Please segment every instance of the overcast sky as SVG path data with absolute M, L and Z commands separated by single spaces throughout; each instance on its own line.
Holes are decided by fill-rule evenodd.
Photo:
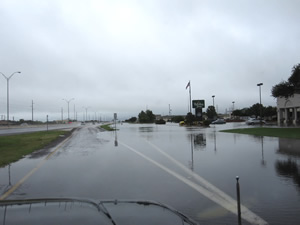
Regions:
M 300 25 L 300 0 L 209 0 L 205 1 L 201 0 L 88 0 L 0 0 L 0 71 L 9 77 L 14 71 L 22 71 L 10 78 L 10 119 L 31 119 L 31 103 L 33 99 L 35 119 L 44 119 L 48 113 L 51 120 L 60 119 L 62 107 L 67 118 L 67 103 L 61 99 L 75 99 L 70 102 L 70 117 L 73 118 L 74 104 L 78 119 L 82 119 L 86 106 L 91 117 L 97 116 L 108 117 L 115 113 L 121 118 L 135 116 L 142 110 L 150 109 L 156 114 L 169 115 L 169 103 L 173 114 L 187 114 L 189 93 L 185 88 L 190 79 L 192 90 L 192 99 L 204 99 L 207 106 L 212 104 L 212 95 L 215 95 L 215 102 L 218 112 L 222 113 L 232 108 L 234 100 L 234 108 L 244 108 L 259 102 L 259 90 L 256 83 L 262 83 L 262 104 L 276 106 L 276 101 L 271 95 L 271 87 L 289 77 L 293 66 L 300 63 Z M 0 115 L 6 115 L 6 80 L 0 76 Z

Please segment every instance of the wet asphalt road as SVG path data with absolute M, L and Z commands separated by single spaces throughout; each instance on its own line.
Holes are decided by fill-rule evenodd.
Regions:
M 103 132 L 94 125 L 86 125 L 75 131 L 72 136 L 59 146 L 52 149 L 51 155 L 47 158 L 41 155 L 29 156 L 5 168 L 0 169 L 0 193 L 5 193 L 10 187 L 15 187 L 22 178 L 27 177 L 7 198 L 13 199 L 57 197 L 74 197 L 98 199 L 134 199 L 158 201 L 177 209 L 200 223 L 207 224 L 237 224 L 236 208 L 235 175 L 241 175 L 242 193 L 242 200 L 247 208 L 243 208 L 243 224 L 267 224 L 277 210 L 276 205 L 269 212 L 269 206 L 276 194 L 292 190 L 275 177 L 266 173 L 274 174 L 270 161 L 277 156 L 270 151 L 278 146 L 278 140 L 273 138 L 264 139 L 264 152 L 261 153 L 261 144 L 260 139 L 218 132 L 219 129 L 229 128 L 233 125 L 217 126 L 205 129 L 199 128 L 186 128 L 180 127 L 176 124 L 169 124 L 164 126 L 150 125 L 138 125 L 118 124 L 119 132 Z M 292 223 L 298 220 L 296 209 L 289 214 L 279 211 L 282 215 L 294 219 L 286 219 Z M 287 204 L 287 209 L 296 207 L 288 204 L 294 200 L 297 205 L 297 198 L 291 194 L 290 199 L 279 204 L 278 209 L 283 204 Z M 257 180 L 270 180 L 268 186 L 261 187 L 256 184 Z M 271 192 L 269 186 L 279 186 Z

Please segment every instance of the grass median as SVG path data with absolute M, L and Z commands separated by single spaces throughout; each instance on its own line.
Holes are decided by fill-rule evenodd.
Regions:
M 99 126 L 101 127 L 101 128 L 106 130 L 107 131 L 114 131 L 115 129 L 110 126 L 113 124 L 107 124 Z
M 64 135 L 69 131 L 44 131 L 42 132 L 38 132 L 22 134 L 6 136 L 0 136 L 0 168 L 11 163 L 17 161 L 25 156 L 37 150 L 41 149 L 45 147 L 60 137 L 60 135 Z
M 221 132 L 234 133 L 242 134 L 246 134 L 258 136 L 268 136 L 272 137 L 289 138 L 300 139 L 300 128 L 271 128 L 261 127 L 257 127 L 255 128 L 251 128 L 235 129 L 225 130 L 221 130 Z

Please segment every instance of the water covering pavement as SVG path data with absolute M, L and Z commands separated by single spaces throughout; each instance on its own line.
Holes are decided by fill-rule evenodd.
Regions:
M 35 168 L 33 173 L 12 193 L 7 198 L 16 199 L 47 197 L 77 197 L 103 199 L 146 199 L 161 202 L 179 210 L 200 223 L 207 224 L 238 224 L 234 208 L 236 196 L 235 181 L 236 176 L 240 176 L 241 198 L 243 206 L 243 224 L 296 224 L 300 223 L 299 207 L 299 193 L 300 189 L 299 168 L 299 152 L 300 140 L 284 139 L 225 133 L 218 132 L 223 129 L 243 127 L 242 122 L 222 125 L 214 125 L 209 128 L 189 127 L 180 127 L 176 124 L 156 125 L 118 124 L 118 132 L 102 132 L 94 126 L 85 126 L 74 132 L 72 138 L 66 141 L 61 148 L 54 148 L 55 152 L 46 161 L 44 157 L 38 158 L 29 156 L 0 170 L 0 193 L 4 193 L 11 187 L 15 185 L 26 175 Z

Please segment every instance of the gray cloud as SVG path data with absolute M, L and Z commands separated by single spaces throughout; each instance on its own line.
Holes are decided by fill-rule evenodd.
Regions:
M 220 113 L 231 107 L 234 100 L 237 108 L 247 107 L 259 101 L 257 83 L 263 82 L 262 93 L 263 104 L 275 106 L 275 99 L 270 96 L 271 87 L 281 81 L 287 79 L 293 66 L 299 63 L 299 47 L 300 31 L 298 27 L 300 2 L 295 0 L 281 1 L 174 1 L 77 1 L 61 0 L 57 1 L 13 0 L 3 0 L 0 4 L 0 52 L 0 71 L 8 76 L 15 71 L 23 71 L 20 75 L 15 75 L 10 82 L 11 115 L 15 115 L 16 119 L 30 119 L 30 103 L 34 100 L 36 113 L 43 117 L 48 113 L 55 119 L 59 119 L 61 107 L 66 112 L 66 104 L 62 99 L 76 98 L 70 105 L 75 104 L 77 113 L 81 115 L 87 106 L 90 112 L 109 116 L 116 112 L 125 117 L 134 116 L 147 107 L 158 114 L 167 114 L 170 103 L 174 114 L 183 114 L 187 113 L 188 91 L 184 89 L 187 83 L 191 79 L 193 99 L 206 99 L 206 105 L 212 105 L 211 95 L 216 95 L 215 100 Z M 2 78 L 0 82 L 0 115 L 6 115 L 6 81 Z

